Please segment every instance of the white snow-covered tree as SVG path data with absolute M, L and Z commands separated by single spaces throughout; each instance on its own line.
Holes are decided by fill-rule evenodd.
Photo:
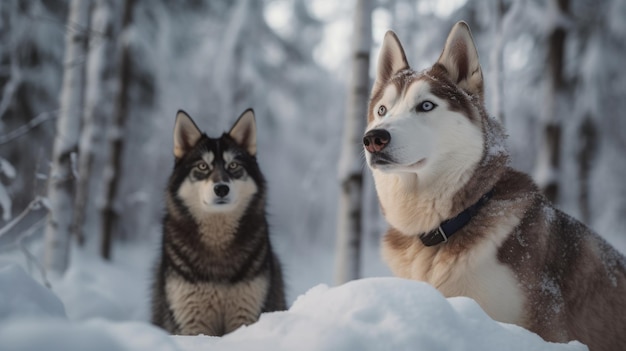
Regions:
M 66 47 L 64 65 L 63 85 L 60 96 L 60 110 L 56 126 L 56 134 L 52 154 L 52 162 L 48 184 L 48 197 L 50 209 L 45 231 L 45 265 L 48 269 L 63 273 L 68 266 L 70 237 L 73 214 L 76 157 L 78 149 L 81 116 L 83 109 L 83 103 L 85 63 L 88 36 L 90 0 L 72 0 L 70 6 L 65 43 Z
M 111 58 L 116 57 L 116 43 L 115 39 L 119 33 L 119 10 L 119 1 L 111 0 L 96 0 L 92 15 L 86 78 L 85 101 L 81 136 L 79 145 L 78 174 L 74 212 L 74 223 L 72 227 L 79 242 L 82 246 L 87 232 L 95 233 L 91 229 L 97 227 L 98 219 L 97 212 L 102 178 L 103 166 L 106 159 L 107 146 L 104 139 L 107 124 L 113 111 L 112 107 L 114 75 L 117 67 Z
M 338 285 L 351 280 L 356 279 L 360 276 L 362 203 L 363 166 L 362 159 L 362 146 L 361 142 L 366 122 L 370 83 L 369 74 L 372 24 L 371 20 L 372 10 L 371 0 L 357 0 L 355 9 L 352 46 L 352 71 L 344 123 L 344 133 L 339 164 L 339 178 L 341 190 L 338 212 L 337 235 L 337 243 L 335 280 Z

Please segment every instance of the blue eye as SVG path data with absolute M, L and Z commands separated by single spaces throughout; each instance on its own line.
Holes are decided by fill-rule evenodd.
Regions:
M 386 114 L 387 110 L 385 106 L 383 105 L 381 105 L 378 109 L 378 111 L 377 112 L 380 117 L 382 117 Z
M 422 102 L 416 107 L 416 110 L 419 112 L 428 112 L 434 109 L 434 108 L 438 106 L 434 103 L 430 101 L 427 100 Z

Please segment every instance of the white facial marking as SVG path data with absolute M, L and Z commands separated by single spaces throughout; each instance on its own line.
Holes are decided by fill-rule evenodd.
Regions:
M 203 160 L 210 166 L 211 166 L 215 157 L 213 153 L 213 152 L 210 151 L 202 155 Z

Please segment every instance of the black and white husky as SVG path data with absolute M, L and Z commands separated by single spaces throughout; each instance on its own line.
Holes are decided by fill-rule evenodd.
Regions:
M 166 190 L 167 212 L 163 220 L 162 250 L 155 274 L 152 296 L 152 322 L 173 334 L 193 335 L 200 334 L 219 336 L 256 321 L 261 313 L 286 309 L 280 263 L 271 248 L 265 210 L 265 182 L 256 160 L 256 130 L 253 110 L 247 110 L 239 118 L 230 131 L 219 138 L 211 138 L 201 132 L 191 118 L 183 111 L 178 111 L 174 131 L 174 145 L 175 165 Z
M 521 325 L 550 341 L 578 340 L 588 345 L 592 351 L 626 350 L 626 259 L 582 223 L 553 208 L 529 177 L 508 167 L 508 154 L 504 146 L 504 131 L 499 123 L 487 115 L 483 97 L 483 78 L 477 52 L 468 26 L 461 21 L 452 28 L 439 59 L 430 69 L 418 73 L 409 67 L 403 48 L 393 32 L 387 32 L 382 46 L 368 112 L 368 126 L 363 140 L 367 162 L 372 170 L 380 204 L 390 227 L 383 241 L 383 257 L 397 276 L 429 282 L 446 296 L 468 296 L 476 300 L 491 317 L 497 320 Z

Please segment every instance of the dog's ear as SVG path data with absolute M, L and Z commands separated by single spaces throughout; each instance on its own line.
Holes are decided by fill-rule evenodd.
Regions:
M 176 117 L 174 132 L 174 150 L 173 150 L 175 157 L 179 159 L 192 149 L 201 137 L 202 133 L 191 118 L 186 112 L 179 110 Z
M 378 91 L 392 76 L 401 70 L 409 68 L 404 51 L 396 34 L 392 31 L 387 31 L 384 38 L 379 55 L 377 67 L 377 74 L 372 91 L 374 93 Z
M 256 147 L 256 125 L 254 112 L 252 109 L 248 109 L 242 113 L 231 129 L 228 134 L 241 146 L 247 150 L 252 156 L 256 155 L 257 148 Z
M 174 156 L 177 158 L 181 158 L 194 147 L 202 135 L 202 133 L 198 127 L 185 111 L 179 110 L 176 116 L 176 121 L 174 125 Z
M 482 99 L 483 93 L 483 76 L 479 61 L 479 57 L 469 26 L 463 21 L 459 21 L 454 25 L 449 34 L 442 53 L 439 58 L 437 64 L 441 64 L 444 67 L 449 78 L 463 89 L 473 94 L 478 94 Z

